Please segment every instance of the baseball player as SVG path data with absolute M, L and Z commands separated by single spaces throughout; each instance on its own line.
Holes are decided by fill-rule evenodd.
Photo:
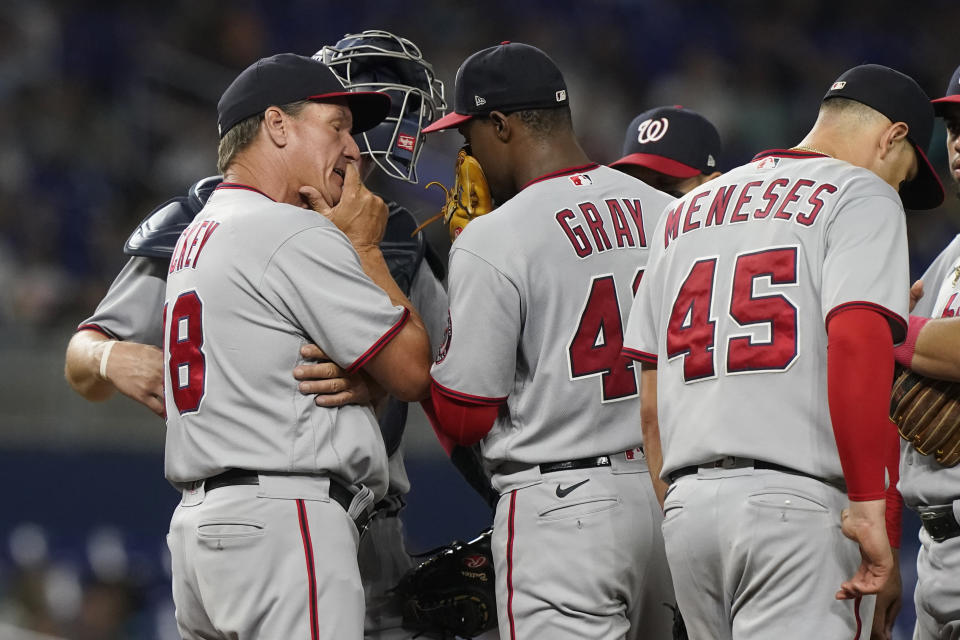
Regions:
M 721 175 L 718 169 L 721 152 L 721 139 L 714 125 L 697 112 L 678 106 L 664 106 L 648 110 L 636 116 L 627 128 L 622 151 L 622 157 L 609 165 L 647 183 L 657 189 L 678 198 L 704 183 Z
M 880 65 L 863 65 L 844 72 L 825 94 L 816 123 L 797 148 L 768 151 L 670 204 L 650 238 L 653 248 L 627 323 L 624 352 L 642 362 L 642 423 L 648 459 L 664 503 L 663 534 L 677 598 L 691 639 L 865 637 L 872 616 L 860 596 L 878 592 L 893 569 L 884 523 L 884 455 L 895 437 L 887 416 L 894 343 L 902 340 L 906 329 L 908 265 L 903 208 L 930 209 L 942 202 L 943 190 L 924 153 L 932 132 L 933 112 L 922 89 L 909 77 Z
M 917 560 L 917 579 L 914 598 L 917 619 L 913 638 L 917 640 L 955 640 L 960 638 L 960 496 L 960 467 L 946 467 L 939 464 L 932 455 L 922 455 L 906 441 L 901 441 L 900 488 L 905 504 L 918 513 L 923 524 L 919 534 L 921 545 Z M 911 297 L 919 299 L 912 311 L 906 341 L 894 350 L 898 361 L 923 375 L 960 381 L 960 364 L 955 347 L 960 336 L 960 325 L 955 317 L 960 306 L 960 235 L 958 235 L 933 262 L 911 291 Z M 950 173 L 960 190 L 960 66 L 949 81 L 944 97 L 933 101 L 936 114 L 944 119 L 947 131 L 946 142 Z
M 218 175 L 201 181 L 184 198 L 175 198 L 152 214 L 129 240 L 126 251 L 134 255 L 92 317 L 82 323 L 67 350 L 67 376 L 76 389 L 92 400 L 105 398 L 115 387 L 162 413 L 160 322 L 167 266 L 178 234 L 193 218 L 220 180 Z M 389 33 L 373 30 L 345 36 L 340 42 L 317 53 L 349 89 L 381 90 L 394 98 L 391 113 L 382 124 L 358 136 L 365 164 L 400 179 L 416 180 L 416 160 L 422 145 L 421 125 L 433 120 L 444 108 L 443 87 L 414 43 Z M 402 525 L 398 515 L 409 487 L 400 444 L 407 406 L 391 399 L 379 418 L 389 454 L 390 486 L 387 497 L 380 501 L 360 545 L 359 563 L 367 598 L 365 633 L 368 638 L 410 637 L 410 633 L 399 629 L 399 612 L 393 611 L 385 594 L 412 563 L 403 546 Z M 390 215 L 381 248 L 393 276 L 424 316 L 430 336 L 441 337 L 446 317 L 446 295 L 438 281 L 444 269 L 420 235 L 410 239 L 410 231 L 416 224 L 412 214 L 390 202 Z M 317 403 L 368 402 L 365 386 L 352 381 L 332 362 L 300 365 L 294 370 L 304 393 L 318 393 Z M 140 396 L 129 390 L 141 377 L 150 381 Z M 322 355 L 313 345 L 304 348 L 301 355 L 311 358 Z M 113 345 L 106 358 L 100 357 L 105 345 Z M 413 145 L 405 138 L 410 134 L 416 139 Z
M 299 394 L 289 377 L 290 354 L 313 342 L 349 373 L 361 368 L 391 394 L 406 401 L 422 399 L 429 342 L 419 317 L 391 277 L 377 245 L 386 221 L 386 205 L 362 187 L 356 165 L 360 153 L 351 133 L 367 131 L 388 115 L 390 100 L 380 92 L 345 92 L 334 74 L 320 62 L 291 54 L 281 54 L 253 63 L 226 89 L 218 105 L 219 161 L 224 180 L 179 240 L 168 270 L 164 330 L 164 366 L 167 418 L 166 476 L 185 493 L 173 516 L 169 535 L 178 626 L 187 637 L 293 637 L 361 638 L 365 602 L 356 559 L 358 538 L 370 506 L 387 492 L 387 462 L 382 438 L 370 407 L 356 404 L 328 410 Z M 216 594 L 203 588 L 220 581 Z M 299 544 L 305 556 L 289 552 Z M 305 201 L 324 216 L 305 209 Z M 247 571 L 235 571 L 241 560 Z
M 496 574 L 499 627 L 501 638 L 662 638 L 670 636 L 673 597 L 658 528 L 661 514 L 649 484 L 641 439 L 634 418 L 640 389 L 631 362 L 620 355 L 622 329 L 635 285 L 641 279 L 656 216 L 671 199 L 634 178 L 590 161 L 579 146 L 572 127 L 566 83 L 553 61 L 543 51 L 523 43 L 504 43 L 472 54 L 456 74 L 455 111 L 424 130 L 428 132 L 457 127 L 485 172 L 497 209 L 471 222 L 452 245 L 448 286 L 450 301 L 448 332 L 433 369 L 431 416 L 441 436 L 465 446 L 482 440 L 483 457 L 501 496 L 496 508 L 492 545 Z

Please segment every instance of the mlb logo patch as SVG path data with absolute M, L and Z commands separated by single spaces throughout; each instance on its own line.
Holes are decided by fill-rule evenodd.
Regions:
M 625 456 L 627 461 L 644 460 L 645 458 L 645 454 L 642 447 L 635 447 L 635 448 L 625 451 Z
M 407 134 L 400 134 L 398 137 L 396 146 L 401 149 L 412 152 L 414 149 L 416 140 L 414 137 Z
M 762 159 L 756 163 L 756 168 L 759 170 L 767 170 L 772 169 L 778 166 L 780 158 L 774 157 L 767 157 Z
M 846 84 L 846 81 L 838 81 L 834 83 L 833 83 L 830 89 L 831 91 L 835 90 L 839 90 L 844 88 Z
M 587 186 L 592 185 L 592 179 L 586 174 L 575 174 L 568 177 L 575 186 Z

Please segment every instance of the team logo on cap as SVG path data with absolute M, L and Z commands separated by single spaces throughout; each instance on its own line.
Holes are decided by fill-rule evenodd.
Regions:
M 556 93 L 556 102 L 562 102 L 566 100 L 566 90 L 558 90 Z
M 839 90 L 844 88 L 846 84 L 846 81 L 838 81 L 833 83 L 830 89 L 831 91 L 835 90 Z
M 412 152 L 414 149 L 416 140 L 414 137 L 407 134 L 400 134 L 397 139 L 397 143 L 396 146 L 401 149 Z
M 639 144 L 645 144 L 658 141 L 665 135 L 669 127 L 669 121 L 664 117 L 657 119 L 648 119 L 642 122 L 638 127 L 638 135 L 637 139 Z
M 482 106 L 486 104 L 486 99 L 482 97 L 478 96 L 475 95 L 475 103 L 477 107 Z

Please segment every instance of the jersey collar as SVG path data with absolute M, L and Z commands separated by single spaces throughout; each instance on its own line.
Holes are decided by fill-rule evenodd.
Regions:
M 759 153 L 754 157 L 752 161 L 756 161 L 768 157 L 782 157 L 796 159 L 823 158 L 831 157 L 825 154 L 795 149 L 771 149 Z
M 263 192 L 251 186 L 239 183 L 225 182 L 221 182 L 214 190 L 228 189 L 245 190 L 257 193 L 275 202 L 275 200 Z
M 543 175 L 528 182 L 521 187 L 521 191 L 536 183 L 559 177 L 581 173 L 595 169 L 600 166 L 598 163 L 592 162 L 585 165 L 563 169 Z

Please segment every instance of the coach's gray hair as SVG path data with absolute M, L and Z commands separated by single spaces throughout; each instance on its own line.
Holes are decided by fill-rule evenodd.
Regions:
M 264 112 L 249 117 L 241 121 L 231 128 L 222 138 L 219 143 L 218 152 L 217 169 L 219 173 L 224 174 L 237 154 L 249 146 L 257 136 L 261 122 L 264 120 Z M 283 112 L 293 117 L 298 117 L 309 102 L 307 99 L 283 105 L 279 107 Z

